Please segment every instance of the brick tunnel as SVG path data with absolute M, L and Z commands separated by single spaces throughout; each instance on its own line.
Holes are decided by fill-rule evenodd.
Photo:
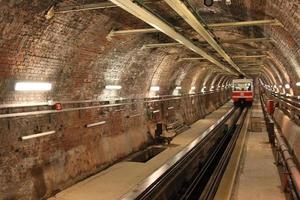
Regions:
M 181 199 L 179 187 L 187 186 L 190 181 L 181 177 L 172 182 L 167 180 L 168 189 L 163 191 L 161 185 L 154 195 L 141 198 L 134 192 L 130 192 L 172 159 L 202 134 L 223 127 L 216 135 L 210 136 L 199 154 L 200 165 L 190 164 L 188 171 L 195 171 L 203 166 L 212 150 L 222 138 L 231 122 L 225 121 L 231 110 L 242 106 L 233 104 L 235 91 L 240 85 L 235 80 L 250 80 L 253 102 L 245 115 L 245 124 L 249 125 L 244 145 L 248 155 L 252 155 L 248 148 L 269 141 L 261 152 L 264 156 L 254 159 L 254 163 L 264 163 L 275 171 L 276 180 L 264 178 L 275 184 L 277 198 L 268 196 L 268 188 L 262 191 L 262 199 L 298 199 L 300 192 L 299 160 L 300 156 L 300 5 L 299 0 L 149 0 L 32 0 L 0 0 L 0 196 L 0 200 L 28 200 L 49 199 L 53 200 L 134 199 Z M 238 170 L 234 184 L 237 189 L 232 191 L 231 198 L 226 198 L 215 188 L 214 199 L 256 199 L 261 197 L 250 197 L 251 186 L 243 180 L 249 180 L 242 170 Z M 157 154 L 157 164 L 151 159 L 138 164 L 127 161 L 138 153 L 148 149 L 154 145 L 164 146 Z M 234 156 L 236 145 L 228 157 L 224 178 Z M 291 154 L 292 168 L 285 157 L 287 152 Z M 242 154 L 241 158 L 247 163 L 249 156 Z M 118 171 L 122 166 L 128 164 L 125 171 Z M 242 130 L 245 125 L 234 125 Z M 218 181 L 218 187 L 222 187 L 222 181 Z M 267 161 L 261 157 L 272 157 Z M 198 192 L 197 198 L 204 194 Z M 274 161 L 278 165 L 270 166 Z M 184 177 L 197 176 L 189 174 Z M 261 171 L 258 166 L 254 170 Z M 287 148 L 280 151 L 283 146 Z M 184 199 L 197 199 L 193 197 Z

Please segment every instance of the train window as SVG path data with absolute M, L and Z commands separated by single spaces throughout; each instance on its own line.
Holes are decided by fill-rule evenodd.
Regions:
M 252 89 L 252 84 L 250 83 L 234 83 L 234 87 L 233 90 L 236 91 L 251 91 Z

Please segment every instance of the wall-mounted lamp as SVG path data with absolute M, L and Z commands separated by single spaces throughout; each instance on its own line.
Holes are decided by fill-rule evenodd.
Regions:
M 160 87 L 158 86 L 151 86 L 150 89 L 150 91 L 159 91 L 160 89 Z
M 106 84 L 105 89 L 112 90 L 119 90 L 123 87 L 122 86 L 118 85 L 107 85 Z
M 17 82 L 15 85 L 15 91 L 50 91 L 52 88 L 52 84 L 47 82 Z
M 231 0 L 225 0 L 225 4 L 227 5 L 231 5 Z

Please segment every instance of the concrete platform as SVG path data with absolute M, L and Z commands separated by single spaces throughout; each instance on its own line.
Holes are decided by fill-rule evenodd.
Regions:
M 280 186 L 281 185 L 280 180 L 279 173 L 275 164 L 274 163 L 274 158 L 272 150 L 270 145 L 268 142 L 268 137 L 265 125 L 263 121 L 263 117 L 261 107 L 255 107 L 252 111 L 251 116 L 254 124 L 250 127 L 252 131 L 248 131 L 248 136 L 241 164 L 234 189 L 232 190 L 234 191 L 232 197 L 233 200 L 281 200 L 285 199 L 285 194 L 281 191 Z M 259 128 L 254 126 L 260 126 Z M 261 131 L 257 130 L 261 129 Z
M 228 103 L 209 115 L 204 119 L 199 120 L 191 126 L 191 128 L 174 138 L 170 146 L 164 151 L 145 163 L 132 162 L 122 161 L 101 172 L 85 180 L 80 182 L 50 198 L 52 200 L 112 200 L 119 199 L 131 189 L 161 166 L 168 160 L 181 150 L 188 144 L 191 142 L 212 125 L 232 107 L 232 103 Z

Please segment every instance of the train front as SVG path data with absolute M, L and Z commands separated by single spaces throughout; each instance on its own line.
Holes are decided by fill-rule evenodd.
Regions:
M 234 79 L 232 83 L 233 86 L 232 99 L 235 106 L 250 106 L 252 105 L 254 93 L 253 92 L 253 80 L 251 79 Z

